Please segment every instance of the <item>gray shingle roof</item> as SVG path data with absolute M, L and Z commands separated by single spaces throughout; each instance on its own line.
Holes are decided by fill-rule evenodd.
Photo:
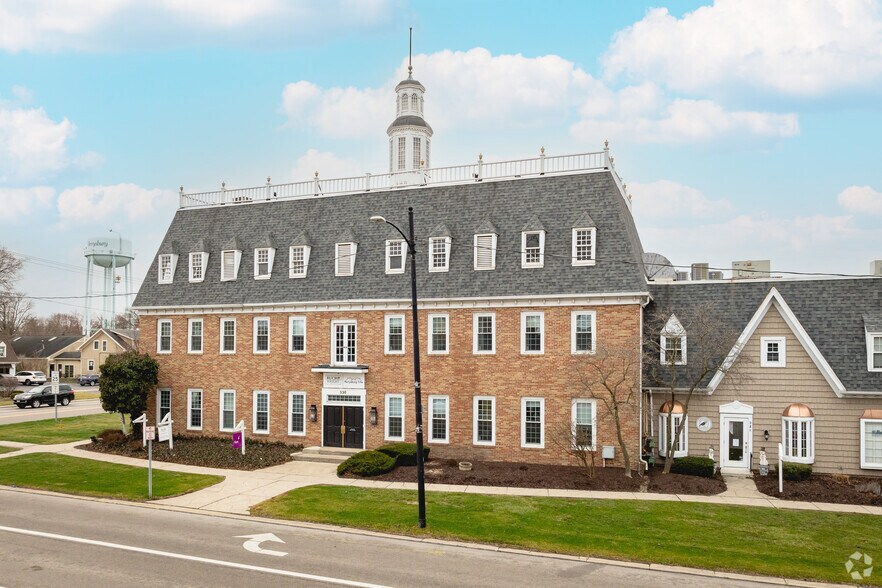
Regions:
M 313 246 L 307 232 L 302 230 L 291 242 L 291 246 Z
M 720 326 L 740 334 L 756 311 L 772 287 L 776 288 L 842 383 L 849 392 L 882 392 L 882 373 L 868 371 L 865 329 L 865 314 L 879 313 L 882 308 L 882 279 L 877 278 L 859 279 L 787 280 L 740 281 L 711 283 L 695 283 L 649 284 L 653 302 L 646 308 L 650 312 L 661 309 L 685 315 L 696 305 L 710 303 L 718 308 Z M 687 336 L 687 361 L 694 344 Z M 687 366 L 683 370 L 683 377 L 688 375 Z M 702 385 L 710 381 L 708 376 Z
M 222 247 L 222 250 L 227 251 L 242 251 L 242 246 L 238 238 L 234 236 Z
M 479 223 L 475 229 L 475 234 L 500 234 L 496 227 L 491 221 L 488 217 L 484 217 L 484 219 Z
M 424 91 L 425 91 L 425 87 L 418 81 L 412 78 L 413 77 L 408 77 L 397 84 L 395 91 L 402 87 L 409 86 L 416 87 Z
M 369 222 L 370 215 L 381 215 L 400 226 L 407 225 L 407 206 L 415 207 L 419 295 L 424 298 L 444 298 L 632 292 L 648 292 L 641 263 L 642 250 L 628 208 L 609 172 L 413 188 L 320 198 L 258 202 L 240 205 L 178 210 L 162 243 L 176 240 L 188 247 L 203 234 L 220 244 L 233 236 L 246 236 L 271 231 L 282 243 L 287 243 L 307 227 L 313 240 L 307 278 L 291 280 L 283 269 L 287 264 L 287 252 L 277 256 L 271 280 L 255 280 L 244 271 L 236 281 L 220 282 L 220 255 L 210 256 L 203 283 L 188 283 L 186 262 L 177 264 L 173 284 L 157 284 L 157 262 L 152 262 L 134 305 L 138 307 L 172 307 L 203 305 L 387 299 L 409 299 L 410 273 L 385 275 L 385 227 Z M 571 220 L 588 209 L 597 224 L 597 265 L 576 268 L 571 265 Z M 541 213 L 547 232 L 544 268 L 521 269 L 521 230 L 525 217 Z M 499 236 L 495 271 L 473 271 L 473 234 L 490 209 Z M 444 224 L 452 236 L 450 272 L 430 273 L 426 256 L 429 234 Z M 360 238 L 354 277 L 334 276 L 335 241 L 351 226 Z M 246 248 L 242 255 L 242 267 L 252 267 L 254 251 Z
M 867 332 L 882 332 L 882 312 L 877 312 L 873 313 L 868 313 L 863 315 L 864 322 L 865 328 Z
M 6 350 L 5 357 L 0 358 L 0 363 L 18 363 L 18 357 L 15 351 L 14 347 L 8 339 L 4 339 L 0 338 L 0 342 L 6 343 Z
M 50 356 L 64 348 L 80 340 L 81 336 L 19 336 L 13 337 L 10 342 L 19 358 L 45 358 Z M 155 267 L 154 269 L 154 280 L 155 278 Z
M 442 238 L 451 237 L 451 232 L 444 223 L 440 223 L 429 233 L 428 237 L 438 238 Z
M 544 226 L 539 219 L 537 215 L 534 214 L 522 228 L 521 230 L 525 232 L 530 231 L 543 231 L 545 230 Z
M 403 115 L 398 117 L 391 123 L 387 129 L 387 134 L 391 132 L 395 128 L 409 126 L 414 126 L 428 129 L 430 136 L 433 132 L 431 127 L 421 116 L 411 115 Z
M 587 211 L 583 211 L 573 219 L 571 224 L 571 228 L 589 228 L 596 227 L 596 224 L 592 218 Z
M 207 252 L 211 251 L 210 247 L 208 243 L 204 238 L 200 238 L 190 247 L 189 251 L 190 253 Z

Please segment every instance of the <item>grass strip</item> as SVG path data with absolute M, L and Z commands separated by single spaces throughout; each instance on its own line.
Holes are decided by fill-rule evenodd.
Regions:
M 55 422 L 53 409 L 42 409 L 23 409 L 26 410 L 47 410 L 45 420 L 8 424 L 0 426 L 0 440 L 40 444 L 56 444 L 88 439 L 107 428 L 120 427 L 119 415 L 114 413 L 106 413 L 62 418 Z
M 147 468 L 124 465 L 48 453 L 34 453 L 0 459 L 0 485 L 24 487 L 71 494 L 139 501 L 147 500 Z M 166 498 L 202 489 L 222 481 L 222 476 L 182 473 L 153 469 L 153 498 Z
M 17 451 L 17 448 L 10 447 L 0 446 L 0 454 L 9 453 L 15 451 Z
M 850 582 L 844 563 L 857 550 L 877 558 L 882 554 L 882 516 L 661 501 L 565 499 L 483 495 L 458 493 L 427 493 L 427 530 L 416 528 L 417 506 L 415 491 L 372 489 L 341 486 L 312 486 L 297 489 L 252 507 L 252 515 L 356 527 L 384 532 L 488 543 L 551 552 L 666 564 L 819 581 Z M 873 574 L 862 584 L 882 586 L 882 574 Z

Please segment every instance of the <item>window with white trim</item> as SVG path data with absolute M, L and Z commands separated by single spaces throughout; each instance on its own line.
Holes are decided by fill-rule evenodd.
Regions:
M 178 256 L 174 254 L 161 254 L 158 258 L 158 283 L 163 284 L 173 283 L 173 277 Z
M 414 137 L 412 145 L 413 151 L 413 169 L 420 169 L 421 165 L 421 139 L 418 137 Z M 416 108 L 416 101 L 414 98 L 414 108 Z
M 305 428 L 306 424 L 306 393 L 297 391 L 289 391 L 289 404 L 288 435 L 303 436 L 306 434 Z
M 815 417 L 782 417 L 782 434 L 783 454 L 786 461 L 809 464 L 813 463 L 814 459 L 815 423 Z
M 761 337 L 761 356 L 760 360 L 761 367 L 786 367 L 786 338 L 782 336 L 780 337 Z
M 431 142 L 428 138 L 426 141 L 425 165 L 424 167 L 428 169 L 430 168 L 430 144 Z M 420 104 L 420 111 L 422 112 L 423 101 L 421 97 Z
M 202 430 L 202 389 L 188 389 L 187 425 L 187 430 Z
M 544 398 L 521 398 L 521 447 L 544 448 L 544 423 L 545 421 Z
M 449 316 L 446 314 L 428 314 L 429 329 L 428 354 L 448 354 L 449 326 Z
M 522 243 L 521 247 L 522 255 L 522 268 L 540 268 L 544 266 L 544 257 L 545 231 L 527 231 L 522 233 Z
M 687 361 L 687 338 L 685 330 L 675 315 L 671 315 L 660 335 L 660 362 L 664 365 L 686 365 Z
M 660 456 L 666 457 L 667 451 L 667 430 L 669 413 L 659 413 L 659 442 L 658 451 Z M 674 458 L 685 457 L 688 452 L 688 423 L 682 430 L 674 446 Z M 679 414 L 673 413 L 673 430 L 674 434 L 685 415 Z
M 102 351 L 105 352 L 107 351 L 107 340 L 102 340 Z
M 97 340 L 93 341 L 93 349 L 97 351 L 98 349 L 99 351 L 99 342 L 100 341 Z
M 882 372 L 882 333 L 867 333 L 867 344 L 868 366 L 868 370 L 872 372 Z
M 203 350 L 203 319 L 188 319 L 188 353 L 195 354 L 201 354 Z
M 434 237 L 429 239 L 429 272 L 445 272 L 449 271 L 449 263 L 451 244 L 451 237 Z
M 235 390 L 225 389 L 221 389 L 220 394 L 219 405 L 220 409 L 219 422 L 219 430 L 228 432 L 234 430 L 236 423 L 236 402 L 235 400 L 236 394 Z
M 572 228 L 572 266 L 581 266 L 594 265 L 596 259 L 595 255 L 596 243 L 596 228 Z
M 398 137 L 398 170 L 400 171 L 406 168 L 406 137 Z M 401 98 L 403 102 L 406 98 L 406 96 Z
M 158 422 L 161 422 L 171 410 L 171 389 L 157 389 L 157 410 Z
M 590 450 L 595 450 L 596 446 L 596 401 L 592 399 L 577 399 L 572 401 L 572 426 L 573 444 L 574 448 Z
M 89 372 L 94 371 L 94 367 L 95 363 L 94 360 L 90 360 L 92 359 L 88 360 L 88 370 Z
M 357 244 L 352 242 L 347 243 L 337 243 L 335 250 L 335 275 L 340 276 L 351 276 L 354 272 L 355 261 L 357 249 Z
M 429 395 L 429 441 L 436 443 L 449 443 L 449 397 L 445 395 Z
M 298 316 L 291 316 L 289 319 L 289 353 L 302 354 L 306 352 L 306 317 Z
M 473 354 L 495 354 L 495 313 L 477 313 L 473 315 Z
M 595 334 L 596 318 L 596 311 L 577 310 L 572 312 L 571 319 L 571 352 L 575 354 L 594 353 L 596 348 Z
M 271 248 L 255 248 L 254 267 L 254 275 L 255 279 L 269 279 L 271 276 L 275 249 Z
M 269 317 L 255 317 L 253 321 L 253 353 L 258 354 L 269 354 L 270 350 L 269 341 L 269 337 L 270 321 Z
M 258 434 L 268 434 L 270 423 L 269 416 L 270 406 L 269 391 L 255 390 L 253 393 L 253 433 Z
M 405 319 L 404 315 L 385 315 L 385 354 L 404 354 L 404 327 Z
M 521 354 L 544 354 L 544 312 L 521 312 Z
M 385 272 L 388 274 L 402 274 L 405 270 L 405 262 L 406 246 L 404 241 L 400 239 L 386 240 L 386 267 Z
M 386 394 L 385 399 L 385 440 L 390 441 L 404 441 L 404 394 Z
M 497 243 L 497 234 L 478 234 L 474 236 L 474 270 L 491 270 L 495 269 L 495 263 Z
M 495 397 L 481 396 L 475 396 L 473 400 L 473 444 L 478 445 L 495 445 Z
M 860 452 L 862 469 L 882 469 L 882 419 L 860 419 L 861 433 L 860 431 L 861 443 Z
M 157 353 L 171 353 L 172 349 L 172 321 L 168 319 L 161 319 L 157 321 Z
M 236 318 L 222 318 L 220 321 L 220 354 L 234 354 L 236 350 Z
M 312 249 L 308 246 L 291 246 L 289 249 L 289 278 L 305 278 L 307 275 L 310 251 Z
M 357 356 L 357 325 L 355 321 L 332 321 L 332 365 L 355 365 Z
M 208 256 L 208 252 L 195 252 L 190 254 L 189 259 L 190 263 L 189 270 L 189 282 L 200 282 L 204 281 L 205 275 L 205 269 L 207 265 Z
M 236 280 L 239 267 L 241 260 L 241 251 L 235 250 L 226 250 L 221 252 L 221 281 L 229 281 Z

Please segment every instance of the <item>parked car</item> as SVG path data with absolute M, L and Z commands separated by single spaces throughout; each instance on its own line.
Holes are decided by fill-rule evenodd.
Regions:
M 44 405 L 53 406 L 56 398 L 52 390 L 52 385 L 44 385 L 39 387 L 17 395 L 14 397 L 13 401 L 18 408 L 24 408 L 29 405 L 36 409 Z M 59 384 L 59 391 L 57 396 L 59 404 L 66 406 L 74 400 L 74 393 L 70 385 L 66 384 Z
M 16 377 L 19 383 L 27 386 L 34 385 L 44 384 L 48 381 L 46 375 L 40 371 L 21 371 L 16 374 Z
M 83 386 L 95 386 L 99 385 L 99 375 L 95 374 L 84 374 L 79 376 L 77 381 L 78 385 Z

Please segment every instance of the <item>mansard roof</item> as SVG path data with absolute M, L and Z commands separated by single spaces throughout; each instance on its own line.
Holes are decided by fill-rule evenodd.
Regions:
M 412 126 L 426 128 L 430 136 L 434 133 L 431 127 L 421 116 L 411 115 L 403 115 L 398 117 L 391 123 L 387 129 L 387 134 L 391 133 L 394 128 Z

